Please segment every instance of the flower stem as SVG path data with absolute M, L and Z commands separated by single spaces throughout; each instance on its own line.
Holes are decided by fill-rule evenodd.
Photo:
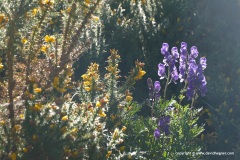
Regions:
M 168 73 L 167 80 L 164 91 L 164 102 L 166 100 L 166 96 L 167 88 L 169 84 L 168 84 L 170 80 L 170 67 L 168 67 Z

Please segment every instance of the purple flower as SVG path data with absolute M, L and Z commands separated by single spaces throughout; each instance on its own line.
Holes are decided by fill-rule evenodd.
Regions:
M 178 48 L 177 47 L 173 47 L 171 50 L 172 55 L 175 60 L 178 58 L 179 58 Z
M 181 55 L 186 56 L 187 56 L 187 43 L 183 42 L 182 41 L 180 51 Z
M 200 63 L 202 70 L 205 70 L 207 66 L 206 60 L 207 61 L 205 57 L 201 57 L 200 59 Z
M 150 91 L 151 90 L 153 89 L 153 83 L 151 78 L 148 78 L 147 80 L 147 84 Z
M 198 66 L 195 61 L 196 60 L 191 59 L 189 62 L 188 72 L 187 83 L 188 81 L 188 86 L 186 94 L 189 100 L 190 99 L 194 98 L 195 94 L 198 90 L 199 92 L 200 90 L 201 96 L 205 96 L 206 90 L 207 92 L 206 83 L 207 85 L 206 79 L 203 73 L 203 71 L 206 67 L 207 66 L 206 62 L 206 58 L 200 58 L 200 63 Z
M 157 130 L 156 128 L 154 132 L 154 136 L 156 139 L 160 138 L 160 131 L 157 127 Z
M 158 74 L 160 77 L 160 79 L 163 79 L 165 76 L 165 66 L 161 63 L 159 63 L 158 66 Z
M 164 55 L 166 55 L 167 52 L 168 54 L 169 46 L 167 43 L 164 43 L 162 44 L 161 53 Z
M 192 46 L 191 49 L 191 55 L 190 53 L 191 58 L 196 58 L 197 57 L 199 52 L 198 51 L 196 46 Z
M 159 81 L 155 81 L 154 84 L 154 90 L 156 93 L 160 93 L 159 92 L 161 88 L 160 82 Z
M 179 78 L 176 66 L 174 66 L 172 72 L 171 73 L 171 77 L 174 83 L 176 83 L 176 82 L 178 79 Z
M 166 134 L 164 135 L 169 135 L 170 134 L 169 127 L 170 119 L 170 115 L 168 115 L 164 117 L 160 117 L 158 123 L 158 128 L 155 130 L 154 135 L 157 135 L 155 134 L 161 131 L 164 133 Z M 160 134 L 159 135 L 160 137 Z

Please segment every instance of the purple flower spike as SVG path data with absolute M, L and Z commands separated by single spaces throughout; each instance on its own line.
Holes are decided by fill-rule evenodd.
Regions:
M 191 56 L 192 58 L 196 58 L 197 57 L 199 52 L 198 51 L 196 46 L 192 46 L 191 49 Z
M 161 52 L 164 56 L 168 51 L 169 49 L 169 45 L 166 43 L 163 43 L 162 45 Z
M 207 61 L 205 57 L 201 57 L 200 60 L 200 64 L 202 68 L 202 70 L 206 69 L 207 65 L 206 61 Z
M 172 55 L 175 60 L 178 58 L 179 58 L 178 48 L 177 47 L 173 47 L 171 50 Z
M 160 79 L 163 79 L 165 76 L 165 66 L 161 63 L 159 63 L 158 66 L 158 74 L 160 77 Z
M 160 138 L 160 130 L 158 129 L 157 128 L 154 132 L 154 136 L 156 139 Z
M 159 81 L 155 81 L 154 84 L 154 90 L 156 93 L 160 93 L 159 92 L 161 88 L 160 82 Z

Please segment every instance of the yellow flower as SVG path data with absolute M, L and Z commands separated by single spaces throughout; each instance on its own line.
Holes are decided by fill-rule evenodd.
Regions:
M 101 110 L 100 109 L 98 113 L 100 117 L 106 117 L 106 114 Z
M 25 146 L 23 149 L 24 154 L 25 153 L 29 152 L 28 151 L 28 150 Z
M 90 4 L 90 0 L 85 0 L 86 5 L 89 5 Z
M 47 52 L 48 48 L 49 47 L 45 45 L 43 46 L 42 46 L 40 50 L 45 53 Z
M 4 14 L 0 14 L 0 25 L 3 21 L 5 16 Z
M 131 96 L 126 96 L 126 101 L 132 101 L 133 97 Z
M 90 91 L 92 89 L 90 87 L 86 87 L 84 88 L 86 91 Z
M 90 81 L 84 81 L 84 86 L 86 86 L 90 85 Z
M 55 42 L 55 37 L 54 36 L 50 36 L 46 35 L 45 38 L 45 42 L 47 42 L 51 43 Z
M 229 113 L 232 113 L 232 108 L 230 108 L 229 111 Z
M 0 122 L 1 125 L 4 125 L 5 123 L 4 119 L 3 121 L 2 119 Z
M 98 101 L 97 100 L 96 105 L 97 107 L 101 107 L 101 103 Z
M 42 104 L 38 103 L 37 102 L 34 106 L 34 111 L 40 111 L 42 107 Z
M 42 89 L 40 88 L 35 88 L 34 91 L 36 93 L 38 93 L 42 92 Z
M 10 159 L 11 157 L 11 160 L 16 160 L 17 158 L 17 157 L 16 153 L 12 152 L 9 156 Z
M 126 126 L 123 126 L 121 130 L 122 130 L 122 132 L 126 131 L 127 127 L 126 129 Z
M 35 16 L 37 14 L 38 10 L 39 9 L 35 8 L 32 10 L 32 15 Z
M 106 153 L 106 158 L 109 158 L 112 153 L 112 151 L 108 151 L 107 155 Z
M 77 128 L 73 128 L 72 131 L 74 133 L 75 133 L 79 130 Z
M 27 39 L 25 38 L 24 38 L 21 40 L 23 44 L 26 44 L 27 43 Z
M 0 64 L 0 68 L 1 70 L 4 66 L 1 62 Z
M 63 121 L 67 121 L 68 120 L 68 116 L 66 115 L 67 116 L 63 116 L 61 120 Z
M 14 125 L 14 128 L 16 132 L 20 131 L 21 127 L 20 125 Z
M 99 17 L 95 16 L 92 15 L 92 19 L 96 21 L 99 21 Z
M 137 74 L 134 78 L 134 80 L 138 80 L 142 78 L 142 76 L 146 74 L 146 72 L 141 69 L 140 69 Z

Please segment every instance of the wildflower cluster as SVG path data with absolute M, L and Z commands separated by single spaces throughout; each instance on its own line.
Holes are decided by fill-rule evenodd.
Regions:
M 185 82 L 187 88 L 186 95 L 189 99 L 196 98 L 198 90 L 201 94 L 204 97 L 207 90 L 206 85 L 207 84 L 206 79 L 204 75 L 204 70 L 205 70 L 207 66 L 205 57 L 201 57 L 200 60 L 199 64 L 196 63 L 196 59 L 198 56 L 198 51 L 196 46 L 192 46 L 190 54 L 188 53 L 187 48 L 187 43 L 183 42 L 182 41 L 179 55 L 177 47 L 173 47 L 170 54 L 169 50 L 169 46 L 167 43 L 163 43 L 161 50 L 161 52 L 164 56 L 163 63 L 159 63 L 158 68 L 158 75 L 160 76 L 160 80 L 167 77 L 167 84 L 166 86 L 172 82 L 172 80 L 175 84 L 177 80 L 180 79 L 180 82 Z M 179 58 L 179 69 L 177 70 L 176 64 L 177 63 Z M 168 67 L 168 74 L 166 77 L 166 73 L 165 68 Z
M 160 138 L 161 132 L 166 135 L 166 136 L 170 134 L 169 127 L 170 119 L 170 115 L 168 115 L 164 117 L 160 117 L 160 118 L 158 122 L 158 127 L 159 128 L 155 129 L 154 134 L 154 136 L 156 139 Z

